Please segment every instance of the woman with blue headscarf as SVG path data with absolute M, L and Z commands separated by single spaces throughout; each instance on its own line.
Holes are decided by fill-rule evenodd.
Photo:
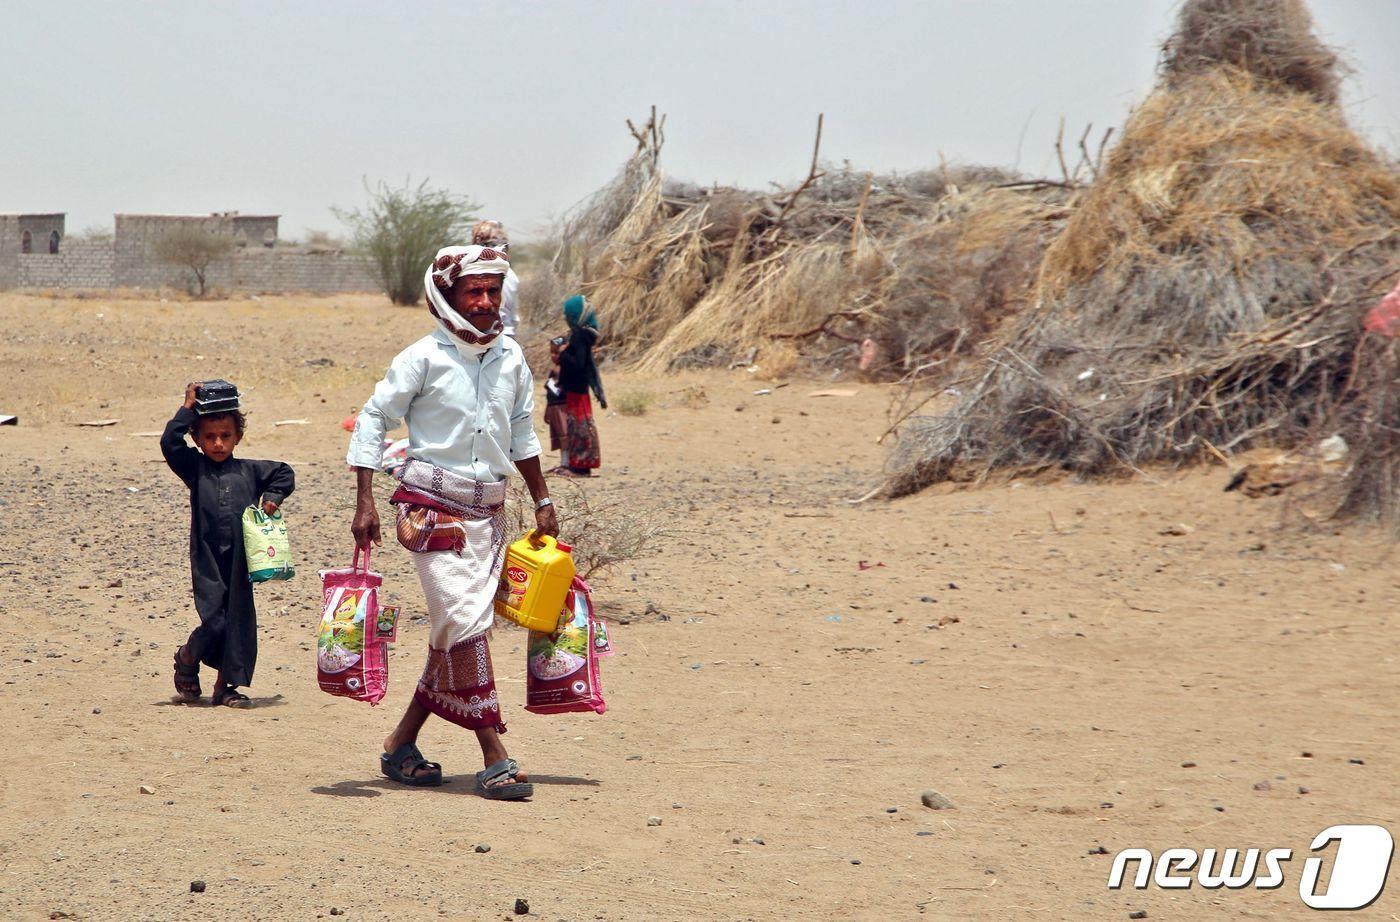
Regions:
M 590 303 L 582 294 L 569 297 L 563 304 L 563 315 L 570 328 L 568 340 L 560 355 L 559 387 L 565 396 L 566 425 L 560 466 L 555 472 L 569 476 L 591 476 L 593 470 L 600 466 L 600 451 L 598 433 L 593 419 L 590 389 L 595 393 L 602 408 L 608 408 L 592 351 L 600 335 L 596 315 Z

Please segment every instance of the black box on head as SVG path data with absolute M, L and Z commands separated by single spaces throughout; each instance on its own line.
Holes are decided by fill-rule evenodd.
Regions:
M 220 379 L 203 383 L 196 391 L 196 403 L 195 410 L 197 414 L 204 415 L 240 409 L 240 395 L 235 385 L 225 380 Z

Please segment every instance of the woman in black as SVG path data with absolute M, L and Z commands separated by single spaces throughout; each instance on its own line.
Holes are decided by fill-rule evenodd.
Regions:
M 563 461 L 559 473 L 571 476 L 590 476 L 593 470 L 600 466 L 600 450 L 597 430 L 593 420 L 589 391 L 596 393 L 600 406 L 606 410 L 607 405 L 593 354 L 599 335 L 596 315 L 582 295 L 575 295 L 564 301 L 563 314 L 570 327 L 569 339 L 560 355 L 559 385 L 565 396 L 566 430 L 563 447 Z
M 294 488 L 294 473 L 290 465 L 275 461 L 236 459 L 231 454 L 243 435 L 245 422 L 242 412 L 235 410 L 200 416 L 194 411 L 198 382 L 186 388 L 185 401 L 168 423 L 161 439 L 161 450 L 169 466 L 189 488 L 191 512 L 190 551 L 194 599 L 201 623 L 175 655 L 175 686 L 180 701 L 196 701 L 201 693 L 198 675 L 200 662 L 217 670 L 212 704 L 248 708 L 252 701 L 236 689 L 251 684 L 256 657 L 256 615 L 243 544 L 241 520 L 244 509 L 260 500 L 264 511 L 271 516 Z M 191 431 L 198 450 L 187 445 L 184 435 Z

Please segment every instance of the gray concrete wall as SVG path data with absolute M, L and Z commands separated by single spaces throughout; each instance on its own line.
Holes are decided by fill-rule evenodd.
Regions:
M 31 234 L 32 254 L 49 254 L 51 234 L 55 232 L 59 235 L 59 248 L 62 249 L 65 226 L 65 214 L 22 214 L 17 216 L 17 233 L 12 243 L 7 242 L 6 247 L 12 246 L 15 252 L 20 252 L 22 235 L 27 231 Z
M 237 245 L 229 256 L 211 265 L 206 275 L 208 289 L 229 292 L 275 293 L 288 292 L 332 293 L 339 292 L 377 292 L 383 290 L 366 262 L 357 256 L 340 252 L 265 245 L 276 240 L 278 219 L 274 216 L 210 215 L 118 215 L 113 242 L 65 241 L 61 236 L 58 254 L 48 253 L 49 235 L 54 229 L 63 234 L 63 215 L 0 215 L 0 288 L 98 288 L 186 289 L 192 283 L 190 269 L 161 262 L 154 254 L 155 241 L 175 227 L 192 226 L 233 237 Z M 33 253 L 20 254 L 20 234 L 29 229 L 33 242 Z
M 22 254 L 18 256 L 17 287 L 30 288 L 114 288 L 113 244 L 108 242 L 70 241 L 61 245 L 59 254 Z
M 18 264 L 19 242 L 18 220 L 16 215 L 0 215 L 0 289 L 16 287 L 18 283 Z
M 178 227 L 195 226 L 213 233 L 228 233 L 232 230 L 227 220 L 216 216 L 127 215 L 118 213 L 115 217 L 114 252 L 114 286 L 124 288 L 184 287 L 188 270 L 160 262 L 154 252 L 155 242 L 166 233 Z M 225 285 L 229 279 L 218 270 L 222 267 L 211 267 L 208 284 L 218 286 Z
M 382 290 L 363 259 L 350 254 L 281 247 L 271 249 L 260 247 L 235 250 L 229 258 L 210 266 L 207 276 L 208 287 L 227 292 L 271 293 L 296 292 L 325 293 L 348 292 L 377 292 Z M 30 288 L 90 288 L 105 289 L 126 287 L 187 289 L 190 280 L 188 269 L 160 264 L 128 266 L 121 285 L 116 266 L 117 244 L 77 241 L 61 246 L 59 254 L 12 254 L 11 282 L 5 286 L 5 254 L 0 253 L 0 286 Z M 145 284 L 132 284 L 133 277 Z
M 226 286 L 231 290 L 262 293 L 287 292 L 379 292 L 383 288 L 370 271 L 367 263 L 358 256 L 336 252 L 310 252 L 289 248 L 235 250 Z
M 32 253 L 48 255 L 51 235 L 57 231 L 60 253 L 64 245 L 65 214 L 0 214 L 0 289 L 17 287 L 22 284 L 20 263 L 24 233 L 29 232 Z
M 235 215 L 228 221 L 238 246 L 255 247 L 271 247 L 277 240 L 279 219 L 275 216 L 249 216 Z

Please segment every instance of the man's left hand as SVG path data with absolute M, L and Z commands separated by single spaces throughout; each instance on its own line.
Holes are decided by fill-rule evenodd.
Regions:
M 279 504 L 272 501 L 264 501 L 262 505 L 263 512 L 270 517 L 276 514 L 279 508 Z
M 537 526 L 535 535 L 543 534 L 557 538 L 559 531 L 555 507 L 551 504 L 537 510 L 535 514 Z

